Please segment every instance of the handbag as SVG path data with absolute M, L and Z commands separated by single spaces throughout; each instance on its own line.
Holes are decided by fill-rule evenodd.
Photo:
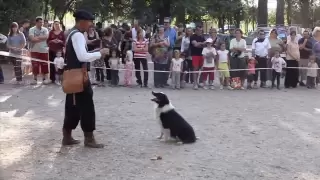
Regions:
M 83 92 L 86 85 L 88 85 L 89 80 L 86 63 L 84 63 L 81 68 L 66 70 L 63 72 L 63 76 L 62 87 L 64 93 L 69 94 L 73 94 Z
M 62 87 L 64 93 L 69 94 L 73 94 L 83 92 L 86 85 L 88 85 L 89 79 L 87 69 L 87 63 L 83 63 L 81 67 L 81 68 L 72 69 L 68 69 L 64 70 L 63 74 Z M 67 41 L 68 43 L 69 38 L 78 30 L 73 30 L 68 36 L 66 43 Z M 74 97 L 74 104 L 75 102 L 75 95 Z

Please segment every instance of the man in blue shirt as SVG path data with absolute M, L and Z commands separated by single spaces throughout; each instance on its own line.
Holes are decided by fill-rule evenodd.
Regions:
M 173 28 L 171 28 L 170 24 L 170 20 L 172 20 L 168 17 L 165 17 L 164 20 L 164 24 L 165 36 L 168 37 L 170 45 L 168 49 L 168 57 L 169 61 L 168 62 L 167 71 L 171 70 L 170 69 L 171 62 L 172 58 L 173 51 L 175 44 L 177 34 L 175 29 Z M 170 73 L 168 72 L 167 80 L 169 79 L 169 75 Z M 165 84 L 168 85 L 168 84 L 169 83 Z

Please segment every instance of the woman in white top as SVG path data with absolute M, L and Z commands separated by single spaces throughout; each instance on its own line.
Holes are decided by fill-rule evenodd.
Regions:
M 193 77 L 191 73 L 189 72 L 193 71 L 192 60 L 190 54 L 190 48 L 189 50 L 190 42 L 190 37 L 193 33 L 192 29 L 190 28 L 186 28 L 186 33 L 184 37 L 182 39 L 181 48 L 181 52 L 185 57 L 186 63 L 187 61 L 187 68 L 184 70 L 188 72 L 188 74 L 186 76 L 186 82 L 189 83 L 193 84 Z
M 244 57 L 245 57 L 246 46 L 246 42 L 243 38 L 242 40 L 242 32 L 240 29 L 236 29 L 238 30 L 235 30 L 235 34 L 236 38 L 232 39 L 230 42 L 231 59 L 230 60 L 230 69 L 246 69 L 247 67 L 247 65 Z M 232 71 L 230 72 L 231 78 L 240 78 L 241 88 L 242 89 L 244 89 L 243 85 L 245 80 L 246 75 L 246 71 L 244 70 L 240 70 L 238 71 Z

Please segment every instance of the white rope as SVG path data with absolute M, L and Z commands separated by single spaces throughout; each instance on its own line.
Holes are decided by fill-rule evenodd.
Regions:
M 18 55 L 4 51 L 0 51 L 0 56 L 15 57 L 13 58 L 21 59 L 25 60 L 34 61 L 45 63 L 54 64 L 54 62 L 42 60 L 34 58 L 32 58 L 28 56 Z M 227 71 L 231 72 L 238 71 L 248 71 L 251 69 L 228 69 L 230 70 L 214 69 L 216 70 L 202 71 L 192 71 L 187 73 L 194 73 L 213 72 L 223 72 Z M 132 69 L 134 70 L 129 70 L 135 72 L 135 71 L 150 72 L 172 72 L 170 71 L 149 70 L 138 70 Z M 299 67 L 298 67 L 286 67 L 286 69 L 320 69 L 320 68 Z M 103 69 L 105 70 L 110 69 L 112 68 L 100 67 L 96 67 L 90 66 L 90 69 Z M 255 68 L 255 70 L 272 70 L 272 68 Z M 127 69 L 121 68 L 120 68 L 116 70 L 123 71 L 127 71 Z M 18 60 L 16 61 L 20 61 L 22 60 Z M 151 62 L 150 62 L 150 63 L 154 64 Z

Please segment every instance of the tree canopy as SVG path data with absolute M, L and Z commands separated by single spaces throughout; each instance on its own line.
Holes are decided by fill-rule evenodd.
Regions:
M 253 26 L 260 25 L 266 25 L 272 23 L 281 24 L 297 22 L 297 24 L 302 24 L 307 27 L 312 25 L 320 11 L 314 0 L 277 0 L 277 10 L 270 14 L 272 18 L 268 17 L 268 10 L 267 8 L 268 0 L 258 0 L 258 6 L 255 5 L 254 0 L 0 0 L 0 15 L 1 31 L 6 31 L 9 24 L 13 21 L 19 22 L 24 19 L 29 19 L 33 20 L 35 16 L 42 15 L 47 19 L 59 19 L 62 23 L 62 20 L 68 12 L 72 12 L 78 9 L 86 9 L 94 13 L 102 21 L 107 20 L 116 22 L 124 20 L 131 20 L 136 19 L 145 24 L 162 23 L 164 17 L 168 16 L 175 19 L 176 24 L 180 23 L 184 24 L 189 22 L 212 21 L 217 22 L 218 26 L 223 29 L 225 24 L 240 26 L 240 22 L 244 22 L 247 30 L 249 23 Z

